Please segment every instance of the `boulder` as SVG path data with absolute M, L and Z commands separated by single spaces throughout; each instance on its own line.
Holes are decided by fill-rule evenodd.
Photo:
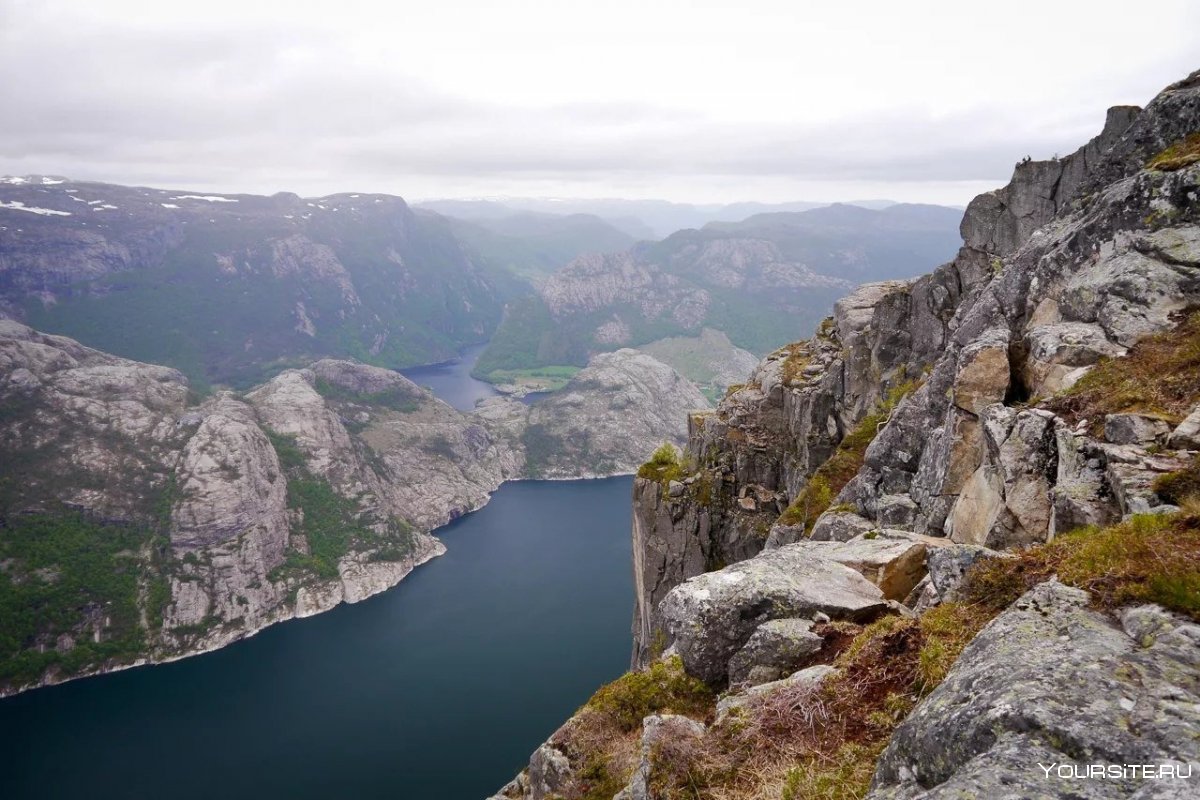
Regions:
M 814 541 L 846 541 L 879 528 L 877 524 L 853 512 L 839 511 L 827 511 L 818 518 L 815 524 L 810 538 Z
M 822 664 L 811 666 L 796 672 L 785 678 L 752 686 L 743 691 L 726 695 L 718 701 L 714 726 L 719 726 L 729 719 L 730 715 L 739 713 L 756 700 L 770 695 L 781 690 L 815 691 L 823 681 L 838 671 L 834 667 Z
M 1170 435 L 1168 442 L 1170 447 L 1177 449 L 1200 450 L 1200 406 L 1198 406 L 1178 425 Z
M 932 548 L 928 550 L 926 561 L 930 582 L 940 601 L 950 602 L 958 599 L 957 593 L 968 570 L 979 560 L 1000 556 L 998 552 L 982 546 L 963 544 L 951 544 L 944 547 Z
M 866 622 L 887 610 L 882 591 L 855 570 L 815 554 L 812 542 L 785 546 L 731 566 L 688 579 L 665 595 L 659 611 L 688 673 L 713 684 L 725 680 L 729 661 L 762 623 L 772 619 L 797 617 L 810 619 L 820 611 L 832 618 Z
M 1171 432 L 1170 427 L 1162 419 L 1134 413 L 1107 414 L 1104 421 L 1104 437 L 1109 443 L 1148 446 L 1164 442 Z
M 869 799 L 876 800 L 1055 797 L 1195 797 L 1200 789 L 1199 776 L 1166 784 L 1127 777 L 1091 782 L 1047 774 L 1036 765 L 1128 764 L 1193 764 L 1200 760 L 1200 654 L 1200 627 L 1151 606 L 1126 612 L 1120 627 L 1103 614 L 1089 609 L 1089 593 L 1051 581 L 1033 588 L 976 636 L 944 680 L 896 730 L 878 764 Z
M 748 683 L 757 684 L 778 679 L 796 670 L 821 649 L 824 643 L 823 638 L 812 631 L 813 624 L 810 620 L 798 619 L 778 619 L 765 622 L 756 629 L 747 642 L 730 660 L 728 670 L 730 684 Z
M 1008 354 L 1009 332 L 1004 329 L 995 329 L 987 332 L 970 345 L 964 348 L 958 357 L 957 372 L 953 386 L 954 405 L 977 416 L 986 406 L 1003 401 L 1009 388 L 1011 373 Z
M 819 556 L 845 565 L 857 571 L 879 588 L 886 600 L 903 600 L 926 574 L 925 562 L 927 549 L 925 543 L 904 538 L 895 538 L 875 533 L 868 533 L 846 542 L 808 543 Z

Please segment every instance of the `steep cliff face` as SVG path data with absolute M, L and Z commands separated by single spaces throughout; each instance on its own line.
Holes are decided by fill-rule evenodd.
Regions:
M 688 446 L 678 460 L 658 459 L 644 466 L 634 488 L 635 668 L 646 667 L 603 689 L 538 752 L 556 769 L 525 772 L 499 796 L 732 797 L 870 797 L 1073 796 L 1086 785 L 1070 779 L 1079 765 L 1149 763 L 1166 783 L 1127 773 L 1086 787 L 1088 797 L 1192 796 L 1198 784 L 1177 770 L 1200 759 L 1194 738 L 1180 732 L 1197 723 L 1196 592 L 1200 584 L 1195 433 L 1200 425 L 1200 317 L 1200 151 L 1200 72 L 1161 92 L 1145 109 L 1113 108 L 1101 135 L 1064 160 L 1019 163 L 1010 185 L 972 201 L 962 221 L 963 247 L 953 261 L 914 281 L 865 285 L 840 302 L 813 338 L 771 354 L 710 413 L 690 417 Z M 727 692 L 717 703 L 691 703 L 690 678 Z M 647 715 L 634 725 L 612 710 L 614 693 Z M 597 734 L 641 736 L 627 746 L 589 744 Z M 1037 762 L 1068 766 L 1068 777 L 1035 772 Z
M 606 355 L 579 373 L 564 393 L 537 407 L 497 397 L 464 415 L 396 372 L 349 361 L 321 360 L 303 369 L 286 370 L 245 395 L 223 390 L 201 401 L 175 369 L 132 362 L 0 318 L 0 587 L 7 634 L 0 641 L 0 693 L 147 660 L 162 660 L 216 648 L 282 619 L 319 613 L 341 602 L 355 602 L 392 586 L 419 564 L 445 551 L 429 531 L 483 504 L 502 481 L 526 476 L 571 477 L 629 472 L 663 439 L 682 443 L 687 408 L 706 404 L 702 395 L 668 367 L 635 350 Z M 665 408 L 668 413 L 641 415 L 629 426 L 630 409 Z

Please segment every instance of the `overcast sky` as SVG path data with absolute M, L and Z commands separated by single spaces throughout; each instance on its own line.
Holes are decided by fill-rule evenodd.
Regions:
M 177 188 L 265 192 L 385 191 L 410 198 L 492 196 L 653 197 L 699 202 L 886 198 L 959 204 L 1006 180 L 1016 159 L 1070 152 L 1099 130 L 1108 105 L 1147 102 L 1161 87 L 1200 67 L 1200 4 L 1188 0 L 1057 2 L 874 2 L 591 0 L 397 0 L 392 2 L 207 0 L 203 3 L 27 0 L 0 0 L 0 174 L 40 173 Z

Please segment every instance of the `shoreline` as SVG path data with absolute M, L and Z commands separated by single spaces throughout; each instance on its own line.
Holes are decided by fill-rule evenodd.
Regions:
M 267 629 L 282 623 L 315 617 L 344 605 L 352 605 L 383 594 L 397 586 L 418 568 L 433 561 L 447 552 L 448 546 L 436 533 L 451 524 L 485 508 L 499 489 L 509 483 L 587 481 L 630 476 L 636 474 L 632 471 L 607 474 L 592 474 L 538 478 L 514 478 L 505 480 L 489 491 L 481 504 L 450 519 L 427 532 L 435 545 L 410 564 L 403 574 L 387 586 L 351 599 L 342 598 L 326 607 L 307 613 L 297 613 L 297 605 L 293 604 L 285 614 L 268 618 L 263 624 L 242 629 L 234 636 L 205 643 L 196 648 L 158 658 L 152 657 L 140 658 L 133 662 L 104 667 L 61 678 L 56 677 L 12 689 L 0 689 L 0 702 L 16 696 L 73 682 L 143 667 L 167 664 L 217 651 L 249 639 Z M 328 581 L 323 585 L 330 586 L 342 580 Z

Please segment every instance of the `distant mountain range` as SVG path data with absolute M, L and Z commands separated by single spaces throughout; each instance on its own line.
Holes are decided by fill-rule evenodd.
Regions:
M 700 337 L 706 329 L 723 333 L 735 348 L 761 355 L 812 330 L 834 300 L 861 282 L 910 277 L 931 264 L 949 260 L 959 248 L 959 211 L 939 206 L 895 204 L 876 210 L 842 203 L 800 212 L 776 212 L 756 215 L 737 223 L 710 223 L 700 229 L 681 230 L 658 242 L 643 242 L 622 253 L 582 256 L 539 285 L 538 294 L 515 301 L 475 369 L 480 376 L 558 365 L 583 365 L 594 352 L 626 347 L 648 346 L 665 339 L 676 339 L 666 353 L 681 349 L 680 337 Z M 688 375 L 685 364 L 668 362 Z
M 349 357 L 393 368 L 452 358 L 463 345 L 486 340 L 497 325 L 506 302 L 530 290 L 510 272 L 473 257 L 443 218 L 415 214 L 400 197 L 347 193 L 308 200 L 286 192 L 271 196 L 202 194 L 37 177 L 0 182 L 0 309 L 46 332 L 60 333 L 121 356 L 178 367 L 198 386 L 219 383 L 246 386 L 291 366 L 325 356 Z
M 455 199 L 427 200 L 414 203 L 415 207 L 424 208 L 446 215 L 476 222 L 507 217 L 517 212 L 529 212 L 558 215 L 587 214 L 602 218 L 611 225 L 639 240 L 664 238 L 678 230 L 702 227 L 711 222 L 737 222 L 757 214 L 777 212 L 800 212 L 831 205 L 823 202 L 798 201 L 781 203 L 742 202 L 727 204 L 692 204 L 658 200 L 550 198 L 497 198 L 468 200 Z M 888 200 L 862 200 L 849 203 L 856 206 L 877 210 L 896 204 Z
M 822 309 L 857 282 L 913 275 L 926 264 L 951 256 L 958 241 L 956 211 L 940 207 L 887 204 L 881 209 L 839 204 L 697 206 L 659 201 L 437 201 L 414 209 L 395 196 L 348 193 L 308 199 L 287 193 L 265 196 L 154 189 L 33 176 L 0 179 L 0 313 L 120 356 L 179 368 L 202 393 L 213 384 L 245 387 L 321 357 L 350 358 L 393 369 L 452 358 L 464 345 L 495 339 L 478 363 L 480 375 L 520 381 L 522 370 L 544 366 L 583 366 L 594 353 L 641 345 L 667 360 L 712 393 L 726 384 L 733 368 L 810 328 Z M 734 217 L 763 210 L 737 222 L 715 221 L 653 241 L 665 224 L 685 225 L 718 216 Z

